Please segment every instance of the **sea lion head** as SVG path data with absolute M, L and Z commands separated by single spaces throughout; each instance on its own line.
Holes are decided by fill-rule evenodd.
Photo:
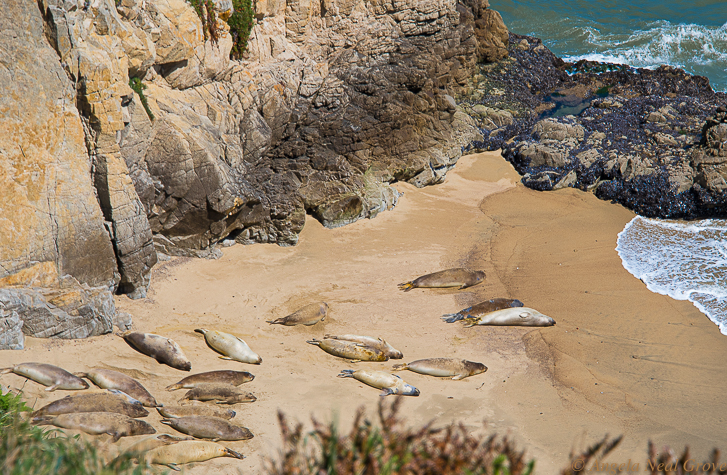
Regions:
M 542 327 L 552 326 L 556 324 L 555 320 L 552 318 L 539 312 L 532 310 L 522 310 L 519 314 L 521 321 L 521 325 L 528 326 L 544 326 Z
M 138 435 L 155 434 L 156 430 L 152 426 L 146 422 L 135 419 L 130 419 L 130 433 L 129 435 L 133 436 Z
M 400 393 L 401 395 L 410 396 L 418 396 L 420 395 L 420 391 L 416 388 L 406 383 L 404 383 L 402 392 Z
M 465 369 L 469 374 L 470 376 L 480 374 L 485 372 L 489 369 L 483 364 L 478 362 L 464 361 Z

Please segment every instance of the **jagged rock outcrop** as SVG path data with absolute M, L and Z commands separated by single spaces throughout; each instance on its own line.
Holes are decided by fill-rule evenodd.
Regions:
M 523 183 L 537 190 L 549 190 L 569 186 L 594 191 L 598 197 L 619 202 L 643 215 L 676 218 L 727 216 L 727 149 L 727 108 L 727 95 L 713 91 L 706 78 L 690 75 L 681 70 L 665 66 L 652 70 L 583 61 L 576 64 L 565 63 L 544 47 L 538 39 L 510 34 L 510 58 L 493 65 L 482 66 L 463 97 L 468 103 L 464 108 L 477 120 L 485 140 L 473 143 L 474 148 L 503 149 L 503 154 L 523 176 Z M 513 120 L 490 120 L 503 114 Z

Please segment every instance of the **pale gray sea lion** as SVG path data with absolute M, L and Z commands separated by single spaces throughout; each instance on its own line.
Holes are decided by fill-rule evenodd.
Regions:
M 250 393 L 243 391 L 236 387 L 228 384 L 202 384 L 187 392 L 184 397 L 180 399 L 180 403 L 187 400 L 210 401 L 214 401 L 218 404 L 233 404 L 251 402 L 255 402 L 257 398 Z
M 155 448 L 177 443 L 183 441 L 194 440 L 193 437 L 182 437 L 165 434 L 156 434 L 144 438 L 134 443 L 125 449 L 125 452 L 133 454 L 141 454 Z
M 59 367 L 50 364 L 36 363 L 24 363 L 0 370 L 0 374 L 6 374 L 12 372 L 18 375 L 28 378 L 41 384 L 47 386 L 46 391 L 54 391 L 55 389 L 72 390 L 80 390 L 89 388 L 88 383 L 82 379 L 74 375 Z
M 448 323 L 453 323 L 460 320 L 472 318 L 476 318 L 495 311 L 507 308 L 516 307 L 523 307 L 523 303 L 516 299 L 500 298 L 497 298 L 482 302 L 462 310 L 454 314 L 444 314 L 441 318 Z
M 461 359 L 451 358 L 430 358 L 426 359 L 417 360 L 407 364 L 398 364 L 393 366 L 393 371 L 409 370 L 418 373 L 432 376 L 443 377 L 452 377 L 453 380 L 460 380 L 470 376 L 486 372 L 488 368 L 484 364 Z
M 98 387 L 105 389 L 113 389 L 121 391 L 138 400 L 145 406 L 150 407 L 156 407 L 159 405 L 151 394 L 136 380 L 122 373 L 108 369 L 98 368 L 94 368 L 86 372 L 75 373 L 75 375 L 81 377 L 89 379 L 95 383 Z
M 222 359 L 231 360 L 252 364 L 261 364 L 262 358 L 250 349 L 247 343 L 242 339 L 231 334 L 217 331 L 200 328 L 193 331 L 203 334 L 206 342 L 209 347 L 215 351 L 223 355 L 218 358 Z
M 322 302 L 307 305 L 293 313 L 287 316 L 271 321 L 267 321 L 267 323 L 274 324 L 279 324 L 287 326 L 292 326 L 300 324 L 309 326 L 317 323 L 317 322 L 325 320 L 329 308 L 327 303 Z
M 156 430 L 146 422 L 130 418 L 121 414 L 106 412 L 90 412 L 86 413 L 79 413 L 63 414 L 55 416 L 41 416 L 33 419 L 33 423 L 37 425 L 53 425 L 61 428 L 79 430 L 93 435 L 110 434 L 113 438 L 113 442 L 118 441 L 120 437 L 150 434 L 156 433 Z
M 150 413 L 137 400 L 136 403 L 130 402 L 126 399 L 125 395 L 121 395 L 108 391 L 103 392 L 68 396 L 51 403 L 32 413 L 32 417 L 48 416 L 72 413 L 107 412 L 122 414 L 132 418 L 145 417 Z
M 392 346 L 382 338 L 376 338 L 367 336 L 347 334 L 343 335 L 330 335 L 326 334 L 323 339 L 329 339 L 350 341 L 362 344 L 366 346 L 380 350 L 388 357 L 392 359 L 399 359 L 403 358 L 403 354 Z
M 168 425 L 180 432 L 202 439 L 209 439 L 213 441 L 223 440 L 227 441 L 246 440 L 254 437 L 252 433 L 246 428 L 229 422 L 222 418 L 206 416 L 189 416 L 180 418 L 164 419 L 161 423 Z
M 477 325 L 508 326 L 526 326 L 539 327 L 552 326 L 556 324 L 555 320 L 531 308 L 525 307 L 512 307 L 492 312 L 477 318 L 462 320 L 466 327 Z
M 178 418 L 192 416 L 206 416 L 222 418 L 228 420 L 235 418 L 236 412 L 230 409 L 222 408 L 218 406 L 213 406 L 200 404 L 198 405 L 170 406 L 158 407 L 157 410 L 162 417 L 167 418 Z
M 166 364 L 176 369 L 187 371 L 191 371 L 191 363 L 184 354 L 178 344 L 169 338 L 154 334 L 127 331 L 119 334 L 131 347 L 142 353 L 155 359 L 160 363 Z
M 243 459 L 244 455 L 241 454 L 214 442 L 196 441 L 184 441 L 174 444 L 156 448 L 148 451 L 144 457 L 147 462 L 154 464 L 165 465 L 174 470 L 179 470 L 178 465 L 195 462 L 201 462 L 220 457 L 231 457 L 239 459 Z
M 381 396 L 385 396 L 393 394 L 411 396 L 419 396 L 420 393 L 418 389 L 406 383 L 398 376 L 384 371 L 368 370 L 342 370 L 338 377 L 344 378 L 351 377 L 368 385 L 382 390 Z
M 414 288 L 443 288 L 458 287 L 462 289 L 473 286 L 483 281 L 486 274 L 482 271 L 472 271 L 462 268 L 453 268 L 422 276 L 412 281 L 399 284 L 398 286 L 400 290 L 408 291 Z
M 331 339 L 318 340 L 314 339 L 306 342 L 318 346 L 324 351 L 332 355 L 351 360 L 352 362 L 365 361 L 386 361 L 389 359 L 384 352 L 378 349 L 367 346 L 363 344 L 351 341 Z
M 191 389 L 200 384 L 229 384 L 235 386 L 239 386 L 244 383 L 254 380 L 254 375 L 248 372 L 243 371 L 221 370 L 213 371 L 196 374 L 184 378 L 178 382 L 167 387 L 166 391 L 172 391 L 180 389 Z

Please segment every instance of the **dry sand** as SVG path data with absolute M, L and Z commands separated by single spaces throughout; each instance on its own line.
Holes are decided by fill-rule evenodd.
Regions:
M 352 380 L 335 377 L 342 368 L 389 369 L 396 362 L 351 364 L 305 342 L 327 334 L 352 333 L 383 337 L 404 353 L 404 362 L 427 357 L 450 356 L 486 363 L 490 371 L 459 382 L 406 372 L 397 373 L 421 391 L 421 396 L 404 400 L 402 414 L 410 425 L 463 421 L 475 431 L 486 421 L 488 430 L 513 437 L 536 463 L 536 473 L 553 474 L 566 465 L 570 450 L 580 450 L 607 434 L 626 436 L 623 443 L 607 462 L 639 462 L 644 471 L 647 440 L 680 448 L 687 443 L 698 458 L 705 458 L 712 447 L 727 448 L 724 364 L 727 360 L 727 337 L 692 305 L 652 293 L 622 267 L 615 249 L 617 235 L 634 213 L 574 189 L 542 193 L 523 188 L 515 171 L 496 152 L 463 157 L 442 185 L 420 189 L 402 183 L 395 186 L 404 193 L 396 209 L 339 229 L 328 230 L 309 218 L 297 246 L 284 248 L 273 245 L 233 246 L 218 261 L 176 258 L 155 267 L 148 299 L 137 301 L 118 296 L 117 307 L 134 315 L 134 330 L 166 335 L 179 343 L 193 364 L 192 373 L 217 369 L 250 370 L 257 378 L 242 387 L 259 397 L 256 403 L 237 405 L 237 421 L 256 434 L 253 440 L 225 444 L 248 455 L 246 460 L 219 459 L 187 467 L 186 473 L 260 473 L 264 457 L 275 457 L 280 443 L 277 410 L 298 421 L 338 419 L 345 429 L 361 405 L 374 418 L 379 391 Z M 131 349 L 120 337 L 109 335 L 78 341 L 27 339 L 25 351 L 0 351 L 0 367 L 27 361 L 52 363 L 74 372 L 97 366 L 131 371 L 164 404 L 174 404 L 185 392 L 166 392 L 163 388 L 189 374 L 161 365 Z M 515 297 L 557 320 L 552 328 L 464 327 L 442 322 L 439 317 L 493 297 Z M 415 289 L 404 294 L 396 284 L 445 268 L 459 265 L 486 271 L 486 282 L 466 290 Z M 260 366 L 220 360 L 193 329 L 201 327 L 229 332 L 242 337 L 264 360 Z M 331 305 L 328 320 L 311 327 L 269 325 L 264 321 L 287 315 L 305 304 L 322 300 Z M 37 408 L 71 392 L 46 393 L 40 385 L 9 374 L 0 383 L 23 389 L 27 400 Z M 160 431 L 170 432 L 155 413 L 146 418 Z M 126 447 L 136 438 L 125 438 L 117 446 Z

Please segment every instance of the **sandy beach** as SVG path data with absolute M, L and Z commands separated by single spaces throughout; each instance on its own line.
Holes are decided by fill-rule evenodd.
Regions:
M 461 420 L 470 428 L 511 436 L 536 464 L 536 473 L 551 474 L 566 466 L 571 450 L 582 450 L 606 434 L 626 436 L 608 462 L 639 462 L 644 470 L 648 440 L 677 449 L 689 444 L 696 459 L 705 459 L 713 447 L 727 449 L 725 381 L 722 366 L 727 359 L 727 337 L 690 303 L 651 293 L 644 284 L 624 270 L 615 249 L 617 234 L 635 214 L 620 206 L 598 200 L 592 194 L 570 189 L 542 193 L 525 188 L 510 165 L 495 152 L 464 156 L 441 185 L 419 189 L 402 182 L 394 186 L 403 193 L 395 209 L 341 228 L 327 229 L 309 216 L 297 246 L 254 245 L 225 247 L 219 260 L 173 258 L 155 267 L 148 299 L 133 301 L 119 295 L 116 306 L 133 316 L 134 330 L 165 335 L 177 341 L 192 362 L 192 373 L 220 369 L 251 371 L 257 378 L 242 387 L 258 396 L 256 403 L 236 405 L 236 421 L 256 434 L 252 440 L 224 444 L 247 455 L 246 460 L 219 459 L 187 467 L 186 473 L 260 473 L 264 458 L 276 457 L 280 441 L 277 411 L 302 422 L 339 420 L 345 430 L 361 405 L 373 419 L 380 392 L 353 380 L 335 377 L 344 368 L 390 369 L 395 362 L 353 364 L 327 354 L 305 341 L 328 334 L 352 333 L 382 337 L 404 353 L 404 362 L 431 357 L 459 357 L 487 364 L 488 372 L 458 382 L 405 372 L 398 375 L 421 391 L 421 396 L 403 401 L 402 416 L 415 427 L 435 419 L 439 425 Z M 77 341 L 26 339 L 25 351 L 0 351 L 0 368 L 31 360 L 55 364 L 73 372 L 95 367 L 117 369 L 137 378 L 162 404 L 173 404 L 184 392 L 167 392 L 163 388 L 188 375 L 135 352 L 118 336 L 108 335 Z M 514 297 L 554 318 L 558 325 L 549 328 L 467 327 L 445 323 L 438 317 L 494 297 Z M 416 289 L 405 293 L 396 284 L 445 268 L 462 266 L 486 271 L 485 283 L 463 290 Z M 259 366 L 220 360 L 194 328 L 214 329 L 240 335 L 264 360 Z M 312 327 L 287 327 L 265 323 L 318 300 L 331 306 L 327 320 Z M 45 392 L 43 386 L 15 375 L 3 375 L 0 383 L 23 391 L 28 404 L 38 408 L 72 391 Z M 173 433 L 155 412 L 147 418 L 158 431 Z M 135 440 L 127 437 L 116 445 L 123 448 Z

